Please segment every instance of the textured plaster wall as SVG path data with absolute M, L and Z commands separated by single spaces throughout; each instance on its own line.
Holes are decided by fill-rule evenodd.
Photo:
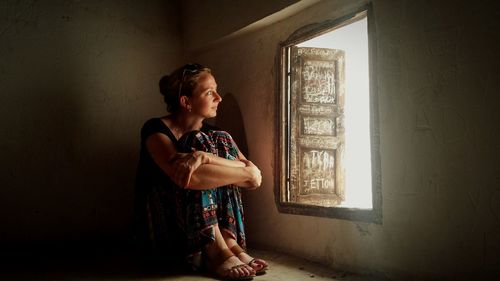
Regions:
M 263 0 L 254 0 L 250 1 L 240 0 L 185 0 L 181 1 L 182 21 L 182 34 L 184 47 L 191 50 L 203 47 L 206 43 L 230 34 L 254 22 L 272 14 L 294 3 L 299 2 L 298 0 L 275 0 L 271 1 Z
M 218 117 L 217 123 L 244 129 L 249 156 L 261 169 L 264 177 L 261 189 L 245 193 L 249 244 L 281 250 L 325 263 L 341 269 L 373 273 L 406 280 L 433 278 L 458 280 L 468 277 L 486 276 L 500 268 L 500 199 L 498 158 L 500 138 L 497 82 L 500 78 L 497 70 L 500 27 L 495 1 L 482 1 L 473 4 L 467 1 L 401 1 L 373 0 L 377 43 L 376 48 L 377 62 L 373 69 L 377 75 L 380 119 L 380 140 L 383 204 L 383 222 L 379 224 L 284 214 L 277 212 L 274 195 L 274 162 L 276 127 L 275 57 L 278 43 L 302 26 L 338 17 L 367 1 L 324 1 L 270 26 L 209 47 L 201 53 L 192 54 L 194 59 L 212 67 L 223 94 L 229 93 L 231 104 L 238 104 L 240 111 L 230 113 L 236 118 L 225 115 Z
M 140 127 L 147 118 L 163 114 L 164 107 L 157 89 L 157 83 L 162 74 L 181 64 L 180 34 L 177 15 L 180 8 L 167 1 L 23 1 L 0 1 L 0 242 L 39 240 L 121 239 L 125 236 L 132 218 L 133 184 L 138 157 Z

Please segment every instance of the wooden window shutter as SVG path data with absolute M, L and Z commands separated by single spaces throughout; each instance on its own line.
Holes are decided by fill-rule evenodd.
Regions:
M 344 128 L 344 51 L 336 49 L 298 47 L 294 46 L 291 49 L 291 63 L 290 122 L 290 201 L 296 203 L 323 206 L 327 207 L 339 205 L 345 198 L 344 194 L 344 165 L 343 157 L 345 145 Z

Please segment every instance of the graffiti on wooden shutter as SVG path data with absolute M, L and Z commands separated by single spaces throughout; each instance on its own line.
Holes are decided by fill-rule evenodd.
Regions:
M 290 202 L 322 206 L 337 206 L 344 200 L 344 170 L 343 157 L 345 141 L 344 132 L 344 51 L 335 49 L 296 47 L 291 47 L 291 65 L 290 126 L 290 180 Z

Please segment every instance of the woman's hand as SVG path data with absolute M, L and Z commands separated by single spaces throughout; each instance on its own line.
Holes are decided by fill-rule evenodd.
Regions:
M 245 169 L 249 172 L 250 176 L 250 178 L 243 187 L 247 187 L 249 189 L 255 189 L 261 186 L 262 178 L 261 172 L 251 161 L 244 159 L 239 160 L 242 161 L 246 165 Z
M 178 153 L 173 157 L 171 167 L 175 167 L 172 180 L 181 187 L 185 188 L 188 187 L 192 176 L 193 172 L 203 164 L 209 163 L 209 156 L 204 152 L 196 151 L 192 153 Z

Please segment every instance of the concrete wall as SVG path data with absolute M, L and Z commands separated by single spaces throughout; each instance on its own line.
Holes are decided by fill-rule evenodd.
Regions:
M 250 157 L 262 170 L 264 178 L 262 188 L 245 194 L 249 241 L 252 245 L 277 249 L 347 270 L 372 273 L 408 280 L 423 278 L 448 278 L 454 280 L 488 275 L 500 267 L 500 192 L 498 188 L 500 167 L 497 163 L 500 137 L 497 124 L 500 118 L 496 105 L 500 102 L 497 89 L 498 38 L 500 30 L 498 11 L 491 0 L 476 5 L 466 1 L 401 1 L 373 0 L 377 45 L 377 63 L 374 67 L 378 81 L 383 200 L 383 223 L 379 224 L 284 214 L 277 212 L 274 196 L 274 160 L 276 131 L 275 88 L 277 44 L 302 26 L 338 17 L 368 1 L 331 1 L 321 2 L 294 15 L 289 15 L 264 28 L 214 44 L 207 43 L 205 50 L 191 53 L 189 57 L 212 67 L 223 94 L 228 94 L 231 105 L 238 105 L 240 109 L 218 117 L 217 123 L 243 129 Z M 200 17 L 198 21 L 203 22 L 210 18 Z
M 250 1 L 240 0 L 185 0 L 181 1 L 182 23 L 182 34 L 184 46 L 187 49 L 194 50 L 204 46 L 209 42 L 228 35 L 241 29 L 261 19 L 271 15 L 292 4 L 300 1 L 296 0 L 275 0 L 271 1 L 263 0 L 254 0 Z
M 147 118 L 164 114 L 164 106 L 157 86 L 160 77 L 182 63 L 180 44 L 179 9 L 172 1 L 24 1 L 1 1 L 0 6 L 0 211 L 0 242 L 19 241 L 119 239 L 125 236 L 131 221 L 133 194 L 133 185 L 139 150 L 139 129 Z
M 500 267 L 500 226 L 499 155 L 499 98 L 496 91 L 499 33 L 498 10 L 493 1 L 403 1 L 373 0 L 377 36 L 377 63 L 374 67 L 378 80 L 383 197 L 383 221 L 381 225 L 277 213 L 274 199 L 275 107 L 275 57 L 278 43 L 304 25 L 338 17 L 368 1 L 285 1 L 246 6 L 245 20 L 236 21 L 241 15 L 236 7 L 217 6 L 210 11 L 225 11 L 228 19 L 216 17 L 217 26 L 195 28 L 214 22 L 214 14 L 194 12 L 195 17 L 179 20 L 180 8 L 169 1 L 114 1 L 54 1 L 1 1 L 0 13 L 0 241 L 117 239 L 125 236 L 131 219 L 134 179 L 139 147 L 138 130 L 146 118 L 164 114 L 164 107 L 158 94 L 157 82 L 161 75 L 184 63 L 181 37 L 188 51 L 186 59 L 212 66 L 224 97 L 217 123 L 238 132 L 238 143 L 244 143 L 249 156 L 262 170 L 264 177 L 262 189 L 245 194 L 249 241 L 251 245 L 277 249 L 347 270 L 373 273 L 410 280 L 425 277 L 460 279 L 471 273 L 486 274 Z M 184 7 L 184 15 L 194 7 L 191 2 Z M 244 24 L 261 23 L 249 31 Z M 180 33 L 179 23 L 184 23 L 184 37 Z

